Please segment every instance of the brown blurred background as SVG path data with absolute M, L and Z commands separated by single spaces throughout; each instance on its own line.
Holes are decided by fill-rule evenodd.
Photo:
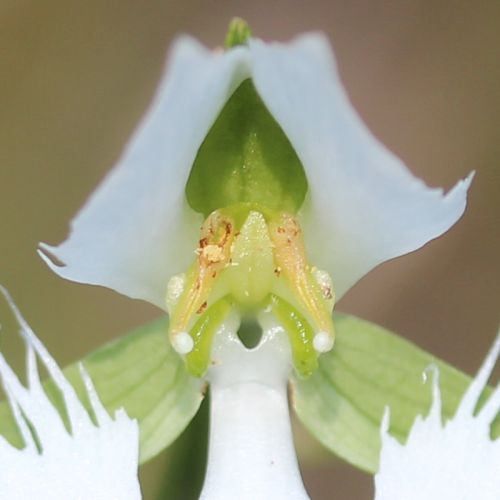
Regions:
M 177 32 L 190 32 L 212 47 L 222 42 L 229 19 L 236 15 L 246 18 L 258 37 L 285 40 L 305 30 L 323 30 L 334 43 L 343 79 L 355 105 L 376 135 L 405 160 L 412 170 L 432 185 L 448 188 L 474 168 L 477 172 L 465 217 L 447 234 L 415 254 L 388 263 L 371 273 L 342 300 L 338 307 L 387 326 L 468 372 L 476 370 L 496 332 L 499 320 L 500 278 L 500 4 L 497 0 L 471 1 L 322 1 L 80 0 L 2 0 L 0 10 L 0 282 L 9 288 L 26 316 L 61 365 L 70 362 L 109 339 L 160 314 L 153 306 L 127 299 L 105 289 L 72 284 L 53 275 L 35 255 L 37 241 L 60 242 L 66 235 L 68 222 L 115 160 L 150 98 L 163 65 L 165 50 Z M 352 500 L 372 498 L 372 478 L 330 458 L 299 429 L 298 441 L 306 483 L 314 500 L 337 498 Z M 143 468 L 144 499 L 156 500 L 166 458 L 161 456 Z M 21 346 L 2 342 L 2 349 L 20 366 Z M 1 304 L 0 319 L 8 318 L 7 309 Z

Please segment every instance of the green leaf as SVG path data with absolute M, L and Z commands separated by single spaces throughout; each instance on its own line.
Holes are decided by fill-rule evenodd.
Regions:
M 433 364 L 439 368 L 444 418 L 452 418 L 471 378 L 398 336 L 378 326 L 351 316 L 335 315 L 337 336 L 334 350 L 319 357 L 319 368 L 310 378 L 303 380 L 296 378 L 292 379 L 292 401 L 300 420 L 323 445 L 345 460 L 362 469 L 372 473 L 377 472 L 380 447 L 380 422 L 386 405 L 391 408 L 391 433 L 404 442 L 417 414 L 427 415 L 432 398 L 430 384 L 424 384 L 422 375 L 427 367 Z M 496 420 L 492 430 L 494 436 L 500 433 L 500 420 Z
M 82 361 L 93 381 L 102 403 L 111 414 L 120 407 L 124 407 L 130 417 L 138 419 L 140 430 L 140 462 L 143 463 L 154 456 L 174 441 L 186 427 L 196 413 L 203 398 L 203 381 L 189 375 L 182 360 L 170 346 L 167 337 L 167 319 L 161 319 L 140 328 L 102 347 L 85 357 Z M 7 438 L 14 446 L 22 446 L 22 441 L 6 402 L 1 402 L 0 407 L 0 434 Z M 89 407 L 85 389 L 78 370 L 78 362 L 64 369 L 65 375 L 75 388 L 84 405 Z M 48 394 L 63 415 L 64 409 L 60 394 L 52 382 L 48 381 L 45 385 Z

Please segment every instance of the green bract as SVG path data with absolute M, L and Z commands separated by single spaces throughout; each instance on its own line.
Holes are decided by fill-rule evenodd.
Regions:
M 186 194 L 188 203 L 194 210 L 207 216 L 215 210 L 238 203 L 251 203 L 263 205 L 266 209 L 296 213 L 303 203 L 307 190 L 307 181 L 303 167 L 290 142 L 276 121 L 265 107 L 251 80 L 247 78 L 236 90 L 226 104 L 200 147 L 186 185 Z

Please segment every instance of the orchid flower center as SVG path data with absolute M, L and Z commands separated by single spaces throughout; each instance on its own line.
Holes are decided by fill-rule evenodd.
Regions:
M 257 315 L 261 310 L 271 311 L 287 332 L 295 367 L 299 374 L 306 376 L 316 369 L 318 353 L 330 350 L 333 345 L 334 329 L 331 315 L 334 303 L 332 282 L 327 274 L 310 265 L 307 261 L 301 228 L 293 215 L 286 212 L 274 212 L 244 203 L 211 212 L 202 227 L 195 260 L 187 273 L 173 277 L 168 284 L 167 306 L 171 316 L 169 335 L 175 349 L 184 355 L 191 374 L 202 376 L 208 368 L 213 337 L 230 312 L 235 309 L 242 315 Z
M 185 357 L 188 368 L 193 375 L 202 376 L 208 368 L 213 337 L 231 310 L 237 310 L 241 315 L 258 317 L 259 311 L 270 310 L 288 333 L 295 366 L 299 374 L 307 376 L 316 368 L 318 353 L 330 350 L 333 346 L 334 330 L 331 315 L 334 304 L 331 278 L 308 263 L 301 229 L 296 216 L 304 201 L 308 187 L 304 168 L 289 140 L 260 97 L 251 79 L 246 79 L 236 89 L 223 108 L 199 149 L 186 184 L 186 198 L 191 208 L 205 217 L 194 262 L 186 274 L 172 278 L 168 286 L 167 305 L 171 318 L 169 335 L 174 348 Z M 247 43 L 250 32 L 247 25 L 236 22 L 231 28 L 225 43 L 228 48 Z

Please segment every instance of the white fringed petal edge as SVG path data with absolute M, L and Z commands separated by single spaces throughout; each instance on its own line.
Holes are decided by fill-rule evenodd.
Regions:
M 67 500 L 73 498 L 82 498 L 96 500 L 137 500 L 142 497 L 137 476 L 139 432 L 137 422 L 129 418 L 122 409 L 115 413 L 114 418 L 110 417 L 102 405 L 89 376 L 81 364 L 80 369 L 95 421 L 94 423 L 55 361 L 22 317 L 5 289 L 0 288 L 15 314 L 27 349 L 27 387 L 23 386 L 0 352 L 0 377 L 14 417 L 25 445 L 21 450 L 16 448 L 0 435 L 0 498 L 11 500 Z M 69 426 L 68 431 L 61 417 L 47 396 L 40 380 L 37 364 L 37 356 L 44 365 L 60 393 L 64 402 Z
M 500 496 L 500 439 L 492 440 L 490 435 L 492 423 L 500 412 L 500 383 L 496 388 L 482 408 L 475 412 L 481 394 L 494 367 L 500 351 L 500 332 L 493 346 L 476 377 L 467 390 L 453 418 L 443 424 L 442 417 L 438 370 L 434 368 L 432 385 L 433 395 L 433 402 L 428 416 L 424 418 L 419 415 L 416 419 L 404 446 L 388 433 L 390 417 L 387 408 L 381 428 L 382 449 L 380 459 L 380 468 L 375 478 L 376 493 L 375 500 L 498 500 Z

